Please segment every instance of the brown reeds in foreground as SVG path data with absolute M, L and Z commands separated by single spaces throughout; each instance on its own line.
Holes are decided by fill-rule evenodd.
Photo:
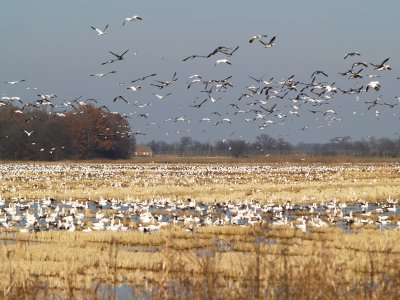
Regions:
M 80 232 L 54 232 L 12 235 L 1 233 L 3 243 L 0 247 L 0 299 L 62 298 L 75 299 L 137 299 L 355 299 L 400 299 L 400 247 L 399 243 L 400 231 L 382 231 L 378 229 L 356 229 L 348 233 L 336 228 L 317 229 L 304 233 L 288 227 L 273 228 L 269 226 L 251 227 L 208 227 L 196 228 L 192 234 L 176 227 L 169 227 L 156 234 L 145 234 L 133 232 L 117 233 L 100 232 L 87 234 Z

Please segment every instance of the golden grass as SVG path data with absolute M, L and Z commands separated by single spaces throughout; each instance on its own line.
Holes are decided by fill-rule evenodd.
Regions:
M 147 200 L 157 197 L 165 197 L 182 200 L 193 198 L 200 202 L 209 203 L 232 201 L 254 200 L 262 203 L 285 203 L 289 200 L 295 203 L 303 203 L 329 201 L 335 198 L 344 202 L 353 202 L 361 200 L 375 202 L 385 200 L 389 195 L 393 198 L 400 198 L 400 164 L 384 162 L 323 164 L 319 163 L 283 164 L 276 163 L 270 164 L 219 164 L 215 165 L 199 164 L 116 164 L 80 163 L 63 164 L 51 163 L 4 164 L 0 166 L 0 191 L 3 198 L 19 197 L 25 199 L 41 199 L 47 197 L 53 197 L 59 200 L 64 199 L 95 200 L 101 197 L 118 199 Z
M 80 232 L 48 232 L 32 234 L 1 234 L 4 244 L 0 246 L 0 298 L 14 298 L 19 295 L 46 294 L 55 296 L 101 298 L 102 294 L 95 289 L 95 283 L 108 287 L 115 287 L 121 284 L 142 289 L 144 282 L 151 284 L 146 288 L 157 287 L 158 297 L 167 292 L 171 299 L 192 297 L 196 299 L 234 298 L 307 299 L 358 299 L 362 298 L 379 299 L 399 299 L 400 271 L 398 267 L 400 260 L 400 231 L 382 231 L 375 229 L 360 229 L 348 234 L 336 228 L 327 228 L 305 233 L 286 227 L 244 227 L 229 226 L 214 228 L 208 227 L 196 228 L 194 233 L 189 233 L 178 227 L 169 227 L 156 234 L 142 234 L 130 232 L 118 233 L 99 232 L 87 234 Z M 168 291 L 163 290 L 163 286 L 168 286 Z
M 196 227 L 193 233 L 179 227 L 169 226 L 154 234 L 144 234 L 136 231 L 122 232 L 68 232 L 54 231 L 25 234 L 17 232 L 0 232 L 0 299 L 62 298 L 75 299 L 115 299 L 118 286 L 135 287 L 129 298 L 177 299 L 400 299 L 400 230 L 382 231 L 373 226 L 366 226 L 362 229 L 353 228 L 347 233 L 336 227 L 314 229 L 306 233 L 286 226 L 278 227 L 264 226 L 250 226 Z M 361 200 L 376 202 L 400 197 L 400 164 L 391 161 L 345 162 L 322 163 L 304 161 L 291 163 L 238 161 L 234 163 L 222 162 L 212 165 L 199 161 L 181 164 L 118 162 L 107 164 L 99 162 L 37 163 L 3 163 L 0 167 L 0 194 L 3 199 L 19 197 L 27 201 L 49 197 L 59 200 L 72 198 L 82 200 L 104 198 L 149 200 L 155 197 L 167 197 L 184 201 L 189 197 L 207 203 L 252 200 L 262 203 L 304 203 L 336 200 L 349 203 Z

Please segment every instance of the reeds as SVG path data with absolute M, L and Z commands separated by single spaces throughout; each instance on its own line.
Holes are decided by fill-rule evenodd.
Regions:
M 2 234 L 3 244 L 0 248 L 0 258 L 2 262 L 0 269 L 0 297 L 10 299 L 37 296 L 76 298 L 116 298 L 121 285 L 132 291 L 132 299 L 136 297 L 168 299 L 295 299 L 382 299 L 399 299 L 400 271 L 398 267 L 400 260 L 400 246 L 397 242 L 400 236 L 400 231 L 382 231 L 378 229 L 362 229 L 347 233 L 335 228 L 326 228 L 305 233 L 286 227 L 259 226 L 246 228 L 233 226 L 217 228 L 196 228 L 192 234 L 178 227 L 163 228 L 158 234 L 115 233 L 99 232 L 87 234 L 82 233 L 52 232 L 23 235 L 17 234 L 12 242 L 7 242 L 7 236 Z

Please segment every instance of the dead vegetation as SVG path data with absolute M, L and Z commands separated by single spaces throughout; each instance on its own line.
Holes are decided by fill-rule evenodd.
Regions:
M 399 230 L 382 230 L 374 226 L 341 229 L 336 227 L 314 228 L 305 232 L 285 226 L 264 225 L 242 226 L 194 227 L 192 231 L 176 226 L 163 227 L 158 233 L 146 234 L 137 231 L 121 232 L 80 232 L 51 231 L 26 234 L 9 231 L 0 231 L 0 299 L 64 298 L 69 299 L 319 299 L 400 299 L 400 259 Z M 65 199 L 97 199 L 101 197 L 120 199 L 150 199 L 154 197 L 193 198 L 200 202 L 211 203 L 249 199 L 263 203 L 284 203 L 289 200 L 295 203 L 321 202 L 336 199 L 341 202 L 382 201 L 390 196 L 394 199 L 399 197 L 400 165 L 392 162 L 369 162 L 371 163 L 299 164 L 221 164 L 217 165 L 195 164 L 180 165 L 168 164 L 119 164 L 105 165 L 97 163 L 41 164 L 3 164 L 0 168 L 0 182 L 1 198 L 11 200 L 16 198 L 28 200 L 54 197 L 61 201 Z
M 199 299 L 256 299 L 260 298 L 275 299 L 382 299 L 399 299 L 400 272 L 398 268 L 400 261 L 399 231 L 383 231 L 376 229 L 362 229 L 347 233 L 335 228 L 318 229 L 305 233 L 286 227 L 259 226 L 253 227 L 226 226 L 217 228 L 207 227 L 196 228 L 192 233 L 176 227 L 165 228 L 156 234 L 143 234 L 136 232 L 99 232 L 87 234 L 80 232 L 45 232 L 27 235 L 2 233 L 1 238 L 3 242 L 0 248 L 1 269 L 0 292 L 3 299 L 46 297 L 97 299 L 117 297 L 122 289 L 130 292 L 122 298 Z
M 101 197 L 118 199 L 147 200 L 156 197 L 162 197 L 185 200 L 193 197 L 199 202 L 209 203 L 229 201 L 233 203 L 247 199 L 265 203 L 285 203 L 289 201 L 302 204 L 332 200 L 334 198 L 344 202 L 355 202 L 360 200 L 374 202 L 382 201 L 389 196 L 396 198 L 400 198 L 400 164 L 392 162 L 346 163 L 325 164 L 304 162 L 299 164 L 283 163 L 270 163 L 254 164 L 250 163 L 224 164 L 137 164 L 67 163 L 63 164 L 51 163 L 0 164 L 0 189 L 3 199 L 18 198 L 30 200 L 51 197 L 61 200 L 66 199 L 95 200 Z

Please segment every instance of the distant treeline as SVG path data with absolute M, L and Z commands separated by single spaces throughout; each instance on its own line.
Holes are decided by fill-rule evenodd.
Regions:
M 76 106 L 76 110 L 68 112 L 49 112 L 44 108 L 25 107 L 22 109 L 7 103 L 0 108 L 0 159 L 7 160 L 50 160 L 108 158 L 113 159 L 130 158 L 135 141 L 130 135 L 129 123 L 119 114 L 112 113 L 89 104 Z
M 189 156 L 193 155 L 214 156 L 230 156 L 239 157 L 257 155 L 283 155 L 305 153 L 303 154 L 322 155 L 339 155 L 362 156 L 400 157 L 400 139 L 378 138 L 371 137 L 367 140 L 352 141 L 350 136 L 331 139 L 328 143 L 319 144 L 315 143 L 301 143 L 293 145 L 281 138 L 276 139 L 265 134 L 263 134 L 256 137 L 253 143 L 242 140 L 220 140 L 214 143 L 207 142 L 203 143 L 195 140 L 189 137 L 182 137 L 178 142 L 168 143 L 164 141 L 152 141 L 146 144 L 151 147 L 154 155 L 174 155 Z

